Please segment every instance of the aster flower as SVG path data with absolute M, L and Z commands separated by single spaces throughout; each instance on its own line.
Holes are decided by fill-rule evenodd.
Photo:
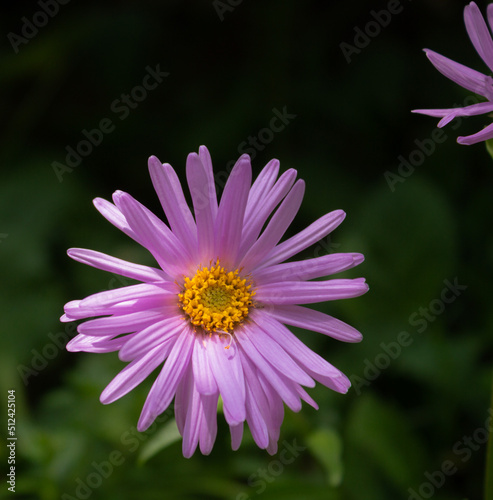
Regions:
M 208 150 L 202 146 L 197 154 L 192 152 L 187 158 L 186 175 L 193 204 L 194 216 L 188 206 L 178 178 L 172 167 L 151 156 L 148 169 L 167 219 L 167 225 L 127 193 L 115 191 L 112 203 L 96 197 L 93 204 L 106 219 L 148 250 L 156 260 L 159 268 L 138 265 L 92 250 L 74 248 L 67 251 L 71 258 L 94 267 L 137 280 L 141 283 L 101 292 L 66 304 L 62 322 L 92 318 L 78 325 L 78 335 L 67 344 L 68 351 L 105 352 L 118 351 L 121 360 L 129 363 L 101 393 L 101 403 L 111 403 L 131 391 L 158 367 L 163 366 L 146 399 L 138 424 L 138 431 L 144 431 L 175 400 L 174 410 L 178 428 L 183 438 L 183 454 L 189 458 L 198 446 L 203 454 L 209 454 L 216 438 L 218 399 L 222 397 L 224 416 L 230 428 L 233 448 L 239 447 L 246 421 L 257 444 L 272 454 L 276 452 L 285 404 L 293 411 L 300 411 L 303 400 L 317 409 L 316 404 L 303 387 L 313 387 L 317 381 L 338 392 L 345 393 L 351 385 L 347 377 L 300 341 L 285 325 L 305 328 L 348 342 L 361 341 L 361 334 L 350 326 L 330 316 L 300 305 L 359 296 L 369 290 L 363 278 L 316 281 L 311 280 L 355 267 L 364 257 L 356 253 L 331 254 L 303 261 L 283 262 L 326 236 L 341 223 L 346 214 L 340 210 L 330 212 L 297 234 L 280 243 L 281 238 L 298 211 L 304 192 L 304 181 L 296 180 L 296 170 L 290 169 L 278 178 L 279 161 L 270 160 L 251 186 L 252 171 L 248 154 L 241 156 L 231 171 L 218 205 L 211 159 Z
M 425 49 L 426 54 L 436 69 L 448 78 L 470 91 L 484 97 L 486 101 L 477 103 L 461 108 L 437 109 L 423 109 L 413 110 L 413 112 L 443 118 L 438 122 L 438 127 L 444 126 L 457 117 L 481 115 L 493 111 L 493 79 L 490 75 L 486 75 L 451 60 L 433 51 Z M 464 20 L 469 37 L 476 50 L 487 66 L 493 73 L 493 42 L 490 31 L 478 7 L 474 1 L 464 8 Z M 469 136 L 458 137 L 457 142 L 461 144 L 470 145 L 493 138 L 493 122 L 482 130 Z M 490 27 L 493 31 L 493 4 L 489 4 L 487 10 L 487 16 Z

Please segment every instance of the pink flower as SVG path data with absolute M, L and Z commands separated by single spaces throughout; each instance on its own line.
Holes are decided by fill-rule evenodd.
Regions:
M 417 109 L 412 112 L 443 118 L 438 122 L 438 127 L 443 127 L 455 118 L 463 116 L 473 116 L 493 112 L 493 78 L 462 65 L 430 50 L 426 49 L 426 54 L 436 69 L 448 78 L 470 91 L 485 97 L 485 102 L 480 102 L 461 108 L 435 109 Z M 464 10 L 464 18 L 467 32 L 477 52 L 491 71 L 493 71 L 493 42 L 490 31 L 478 7 L 475 2 L 471 2 Z M 472 136 L 458 137 L 457 142 L 461 144 L 470 145 L 493 138 L 493 122 Z M 493 31 L 493 4 L 489 4 L 487 9 L 488 23 Z
M 218 205 L 211 159 L 208 151 L 204 146 L 187 157 L 186 173 L 195 215 L 188 207 L 177 175 L 169 164 L 162 164 L 155 156 L 149 159 L 150 175 L 168 221 L 167 225 L 127 193 L 116 191 L 113 196 L 114 204 L 99 198 L 94 200 L 95 206 L 107 220 L 150 251 L 160 267 L 156 268 L 131 263 L 92 250 L 70 249 L 68 255 L 80 262 L 142 282 L 138 284 L 101 292 L 66 304 L 62 322 L 92 318 L 78 326 L 78 335 L 66 345 L 69 351 L 105 352 L 118 351 L 120 360 L 130 363 L 107 385 L 100 398 L 103 404 L 111 403 L 128 393 L 158 367 L 163 366 L 147 397 L 137 427 L 142 432 L 175 400 L 175 415 L 178 428 L 183 438 L 183 454 L 190 458 L 198 444 L 202 453 L 209 454 L 216 438 L 218 397 L 222 398 L 225 418 L 230 427 L 233 449 L 239 448 L 246 420 L 257 445 L 272 454 L 276 452 L 285 404 L 294 411 L 300 411 L 302 399 L 317 409 L 316 404 L 302 386 L 313 387 L 317 381 L 338 392 L 345 393 L 351 384 L 346 376 L 303 344 L 285 325 L 305 328 L 348 342 L 361 341 L 361 334 L 350 326 L 330 316 L 299 305 L 360 296 L 369 289 L 363 278 L 310 281 L 351 268 L 363 261 L 363 255 L 355 253 L 332 254 L 303 261 L 283 262 L 326 236 L 341 223 L 346 215 L 340 209 L 327 214 L 296 235 L 278 243 L 298 211 L 304 192 L 304 182 L 296 179 L 296 170 L 288 170 L 278 178 L 279 161 L 270 160 L 251 186 L 252 171 L 248 155 L 241 156 L 230 174 Z

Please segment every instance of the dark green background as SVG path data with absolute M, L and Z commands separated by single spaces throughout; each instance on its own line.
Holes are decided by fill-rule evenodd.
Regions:
M 3 2 L 1 19 L 0 86 L 1 317 L 0 384 L 4 402 L 9 388 L 17 394 L 17 499 L 77 498 L 77 486 L 91 481 L 99 487 L 79 490 L 79 499 L 148 499 L 408 499 L 410 488 L 439 500 L 481 498 L 486 445 L 463 441 L 484 427 L 490 405 L 492 338 L 491 290 L 493 243 L 491 228 L 493 164 L 483 145 L 458 146 L 455 136 L 473 133 L 490 122 L 488 117 L 473 118 L 447 126 L 439 142 L 431 142 L 437 120 L 409 113 L 412 108 L 447 107 L 465 102 L 468 93 L 436 72 L 421 50 L 425 46 L 479 70 L 487 70 L 467 38 L 462 19 L 463 1 L 399 1 L 400 10 L 348 63 L 339 45 L 354 43 L 355 28 L 366 29 L 374 11 L 387 10 L 388 2 L 283 0 L 259 2 L 245 0 L 219 18 L 212 1 L 70 1 L 15 54 L 7 34 L 21 35 L 24 15 L 30 21 L 40 9 L 38 2 Z M 298 415 L 287 410 L 280 441 L 303 448 L 290 464 L 257 448 L 247 431 L 239 451 L 231 452 L 228 430 L 220 414 L 218 438 L 211 456 L 184 459 L 171 422 L 163 422 L 137 439 L 134 429 L 152 379 L 109 407 L 99 404 L 99 393 L 124 365 L 115 354 L 66 353 L 63 346 L 74 333 L 58 321 L 64 302 L 129 282 L 71 261 L 64 252 L 70 247 L 93 248 L 126 259 L 150 264 L 149 254 L 103 219 L 90 203 L 97 195 L 109 199 L 115 189 L 127 191 L 162 216 L 147 171 L 146 160 L 152 153 L 175 167 L 183 181 L 186 155 L 207 144 L 217 172 L 225 171 L 242 151 L 241 144 L 268 126 L 275 112 L 284 108 L 295 117 L 253 156 L 255 176 L 270 158 L 279 158 L 282 169 L 295 168 L 307 183 L 305 200 L 291 231 L 299 230 L 328 211 L 343 208 L 348 218 L 332 237 L 304 253 L 305 258 L 328 251 L 365 253 L 366 261 L 346 277 L 366 276 L 371 290 L 364 297 L 318 306 L 357 327 L 365 335 L 361 345 L 343 344 L 315 333 L 297 331 L 301 339 L 350 376 L 355 386 L 345 397 L 320 386 L 310 391 L 321 410 L 305 406 Z M 115 126 L 77 167 L 57 178 L 52 162 L 65 163 L 66 146 L 74 147 L 106 117 Z M 142 82 L 148 65 L 170 73 L 123 121 L 112 109 L 113 102 Z M 440 313 L 423 322 L 420 308 L 438 307 L 445 279 L 468 287 Z M 390 188 L 384 173 L 398 174 L 399 160 L 417 157 L 418 141 L 429 151 L 412 173 Z M 441 487 L 423 485 L 450 460 L 456 473 L 445 476 Z M 407 345 L 391 360 L 382 348 L 398 341 L 400 332 L 409 333 Z M 114 459 L 113 471 L 96 476 L 97 464 Z M 0 497 L 14 498 L 2 481 Z M 2 465 L 8 460 L 2 446 Z

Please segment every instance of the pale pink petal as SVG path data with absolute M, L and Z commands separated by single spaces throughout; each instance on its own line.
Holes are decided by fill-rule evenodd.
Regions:
M 125 277 L 145 282 L 156 282 L 169 280 L 169 278 L 162 270 L 129 262 L 93 250 L 77 248 L 71 248 L 66 252 L 71 258 L 77 261 L 97 268 L 109 272 L 118 274 Z
M 148 161 L 149 171 L 154 188 L 158 196 L 172 231 L 185 246 L 189 249 L 195 249 L 197 244 L 197 232 L 196 225 L 187 203 L 179 180 L 173 168 L 168 163 L 162 164 L 156 156 L 151 156 Z
M 345 213 L 341 210 L 336 210 L 322 217 L 294 236 L 276 246 L 267 256 L 262 262 L 259 268 L 267 267 L 284 261 L 315 243 L 326 236 L 336 228 L 345 219 Z
M 193 348 L 194 335 L 190 328 L 183 331 L 178 337 L 164 366 L 154 383 L 145 402 L 137 427 L 141 432 L 147 429 L 158 415 L 162 413 L 169 405 L 174 396 L 177 387 L 187 368 L 190 361 Z

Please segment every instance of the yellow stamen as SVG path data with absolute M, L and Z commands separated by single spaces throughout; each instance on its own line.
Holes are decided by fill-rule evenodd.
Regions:
M 207 332 L 212 333 L 228 334 L 248 316 L 249 309 L 252 305 L 252 298 L 255 292 L 251 291 L 251 284 L 239 276 L 239 270 L 231 271 L 226 271 L 217 260 L 216 264 L 212 266 L 199 268 L 192 278 L 185 277 L 183 292 L 178 295 L 183 310 L 193 325 L 201 327 Z

